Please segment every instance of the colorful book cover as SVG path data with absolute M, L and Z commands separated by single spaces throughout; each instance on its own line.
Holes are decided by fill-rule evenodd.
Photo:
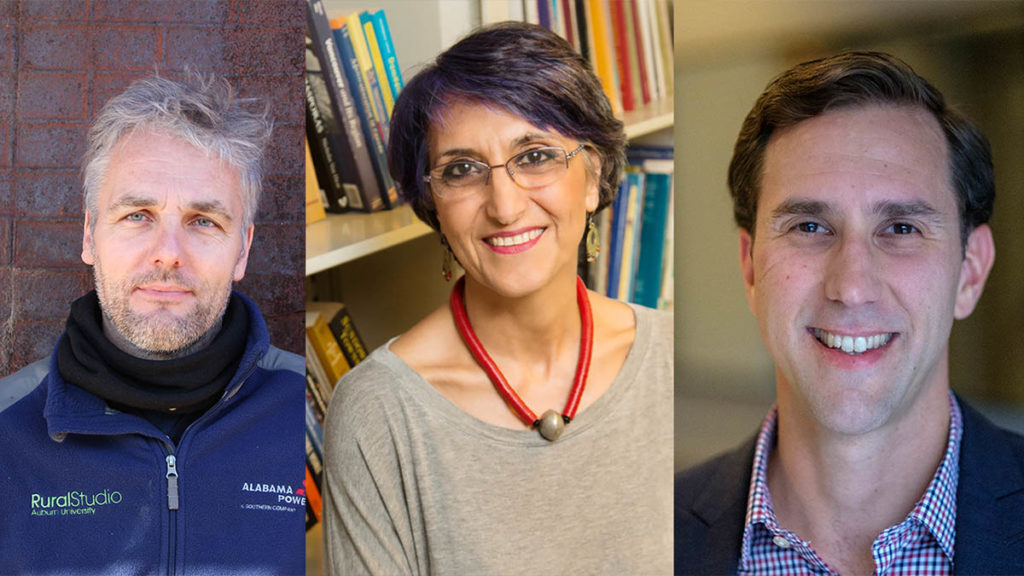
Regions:
M 588 0 L 588 14 L 592 27 L 594 41 L 592 45 L 595 58 L 595 69 L 606 95 L 611 103 L 613 114 L 622 115 L 623 107 L 617 75 L 615 69 L 615 60 L 610 22 L 606 14 L 607 3 L 600 0 Z
M 387 113 L 387 118 L 389 118 L 394 108 L 395 97 L 387 80 L 387 74 L 377 38 L 372 18 L 368 12 L 362 12 L 359 16 L 362 29 L 374 71 L 378 80 L 379 88 L 382 94 Z
M 613 42 L 623 109 L 627 111 L 633 111 L 638 107 L 635 98 L 629 51 L 628 28 L 624 0 L 618 0 L 610 3 L 611 25 Z
M 641 233 L 639 239 L 639 254 L 633 294 L 633 301 L 644 306 L 657 308 L 662 285 L 664 242 L 669 209 L 672 173 L 663 173 L 647 172 L 645 180 Z
M 371 14 L 374 28 L 385 68 L 387 81 L 390 86 L 392 94 L 396 99 L 404 86 L 402 75 L 390 30 L 385 12 L 381 9 Z M 394 110 L 388 110 L 389 115 Z

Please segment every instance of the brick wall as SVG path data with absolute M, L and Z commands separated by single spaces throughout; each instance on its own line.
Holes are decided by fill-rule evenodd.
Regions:
M 303 350 L 304 251 L 303 186 L 303 104 L 302 91 L 304 14 L 302 0 L 201 0 L 193 2 L 150 0 L 0 0 L 0 376 L 49 354 L 63 328 L 70 302 L 93 287 L 90 269 L 80 260 L 83 215 L 79 164 L 89 124 L 104 102 L 136 78 L 157 72 L 176 79 L 185 68 L 224 75 L 242 95 L 268 98 L 276 121 L 274 137 L 268 156 L 267 177 L 247 274 L 238 288 L 255 300 L 263 312 L 275 345 L 301 354 Z

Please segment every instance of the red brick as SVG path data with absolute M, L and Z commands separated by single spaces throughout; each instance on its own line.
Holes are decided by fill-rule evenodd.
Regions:
M 19 83 L 19 95 L 16 112 L 18 119 L 77 120 L 87 120 L 87 102 L 88 80 L 86 74 L 69 74 L 42 72 L 22 72 Z
M 257 224 L 266 223 L 304 222 L 304 175 L 295 174 L 291 175 L 272 175 L 264 178 L 264 184 L 260 207 L 256 219 Z
M 305 266 L 304 225 L 296 223 L 287 225 L 264 224 L 256 227 L 254 239 L 249 259 L 247 274 L 276 273 L 300 276 L 304 274 Z
M 9 22 L 13 22 L 17 19 L 18 9 L 18 0 L 0 0 L 0 21 L 5 23 Z
M 77 222 L 18 221 L 14 227 L 14 265 L 20 267 L 45 268 L 63 268 L 86 269 L 81 259 L 81 250 L 83 230 L 83 223 Z
M 247 273 L 245 278 L 235 286 L 238 290 L 256 302 L 264 316 L 271 316 L 304 312 L 305 288 L 304 278 L 296 275 Z
M 91 68 L 113 70 L 135 70 L 151 72 L 159 59 L 159 51 L 161 40 L 160 31 L 154 27 L 101 26 L 94 29 L 92 48 L 94 53 Z
M 21 33 L 22 43 L 21 59 L 23 68 L 65 70 L 151 70 L 159 60 L 160 33 L 156 27 L 118 26 L 75 26 L 43 23 L 23 26 Z
M 13 372 L 33 362 L 50 356 L 59 337 L 64 332 L 65 320 L 30 321 L 14 319 L 10 340 L 13 344 L 8 348 L 11 350 L 8 362 L 8 369 L 5 373 Z
M 37 20 L 89 20 L 89 0 L 22 0 L 22 14 L 26 19 Z
M 269 27 L 282 25 L 305 26 L 305 19 L 304 2 L 299 2 L 288 0 L 231 0 L 231 10 L 235 21 L 241 26 Z
M 265 173 L 270 174 L 304 174 L 305 165 L 304 148 L 305 130 L 304 123 L 300 125 L 279 125 L 275 126 L 273 135 L 266 151 L 265 162 Z
M 14 112 L 14 105 L 16 98 L 16 88 L 15 75 L 7 73 L 0 73 L 0 118 L 8 118 L 12 116 Z
M 260 29 L 251 29 L 239 28 L 226 30 L 224 34 L 225 59 L 230 65 L 231 70 L 234 74 L 243 75 L 273 71 L 279 73 L 291 73 L 300 74 L 305 70 L 303 28 L 298 26 L 289 26 Z
M 196 70 L 211 71 L 223 74 L 229 69 L 225 57 L 224 37 L 222 29 L 206 27 L 169 27 L 164 32 L 165 37 L 164 60 L 165 67 L 172 70 L 182 70 L 187 67 Z
M 300 124 L 304 122 L 304 87 L 301 73 L 288 76 L 284 75 L 266 76 L 236 76 L 228 78 L 241 97 L 258 99 L 260 106 L 269 105 L 270 114 L 276 124 Z
M 14 70 L 13 47 L 17 36 L 17 32 L 13 24 L 13 18 L 9 19 L 5 16 L 0 18 L 0 71 L 8 72 Z
M 88 68 L 91 57 L 91 34 L 87 26 L 58 26 L 47 24 L 32 25 L 27 24 L 21 27 L 20 41 L 21 39 L 20 64 L 21 68 L 79 70 Z
M 7 167 L 11 166 L 11 151 L 10 140 L 11 136 L 10 131 L 10 124 L 5 122 L 0 122 L 0 167 Z
M 0 219 L 0 266 L 7 266 L 11 264 L 11 251 L 10 247 L 11 243 L 11 221 L 5 218 L 6 219 Z M 0 289 L 0 291 L 4 291 L 6 289 Z
M 205 0 L 184 2 L 171 0 L 93 0 L 93 18 L 98 21 L 115 22 L 151 22 L 170 23 L 185 22 L 215 24 L 224 22 L 228 14 L 227 0 Z
M 91 277 L 88 271 L 60 270 L 16 269 L 13 273 L 14 280 L 12 284 L 13 301 L 13 312 L 18 319 L 45 319 L 62 320 L 67 317 L 71 302 L 92 289 Z
M 305 340 L 304 329 L 304 313 L 297 313 L 284 316 L 274 316 L 265 318 L 270 338 L 270 342 L 278 348 L 304 356 L 304 344 Z
M 14 197 L 14 211 L 21 218 L 31 219 L 40 218 L 54 218 L 68 220 L 77 220 L 83 217 L 81 181 L 78 171 L 54 172 L 33 170 L 19 173 L 16 183 Z
M 5 215 L 12 214 L 13 210 L 14 184 L 14 180 L 13 173 L 8 170 L 0 170 L 0 213 Z
M 56 168 L 76 168 L 85 149 L 85 141 L 88 127 L 85 123 L 77 124 L 65 124 L 34 122 L 23 122 L 17 126 L 18 140 L 15 161 L 18 167 Z

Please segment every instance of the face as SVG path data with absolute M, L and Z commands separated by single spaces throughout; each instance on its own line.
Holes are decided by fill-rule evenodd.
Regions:
M 754 239 L 741 231 L 741 262 L 749 304 L 757 319 L 762 336 L 776 363 L 779 406 L 839 433 L 860 434 L 898 423 L 926 395 L 944 394 L 948 387 L 947 346 L 953 320 L 971 314 L 994 258 L 990 229 L 982 225 L 972 233 L 965 252 L 961 244 L 957 203 L 950 181 L 945 138 L 933 116 L 917 108 L 868 106 L 828 112 L 774 133 L 766 149 Z
M 569 161 L 567 172 L 555 182 L 543 187 L 526 189 L 514 182 L 504 168 L 492 168 L 489 183 L 477 192 L 457 199 L 433 198 L 442 232 L 470 280 L 508 297 L 521 296 L 541 289 L 559 278 L 575 278 L 578 246 L 586 224 L 586 214 L 595 210 L 598 204 L 598 180 L 590 177 L 584 155 L 592 152 L 586 149 Z M 539 129 L 523 119 L 496 107 L 460 102 L 449 106 L 429 130 L 428 137 L 430 168 L 458 160 L 474 160 L 491 165 L 502 164 L 515 155 L 535 148 L 558 146 L 571 153 L 581 143 L 557 133 Z M 599 163 L 594 154 L 589 161 L 593 173 L 600 173 Z
M 253 228 L 243 229 L 243 207 L 239 171 L 178 138 L 145 129 L 122 138 L 113 149 L 106 175 L 98 192 L 96 214 L 86 214 L 82 259 L 93 267 L 106 330 L 114 329 L 132 344 L 146 351 L 167 353 L 180 350 L 199 340 L 218 322 L 226 307 L 233 281 L 244 276 Z

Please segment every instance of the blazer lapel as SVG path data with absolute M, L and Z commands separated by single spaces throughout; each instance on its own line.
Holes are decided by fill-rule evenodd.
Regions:
M 954 574 L 1024 574 L 1024 471 L 1024 439 L 997 427 L 963 401 L 957 398 L 962 410 L 964 428 L 959 462 L 960 466 L 957 494 L 956 538 L 954 548 Z

